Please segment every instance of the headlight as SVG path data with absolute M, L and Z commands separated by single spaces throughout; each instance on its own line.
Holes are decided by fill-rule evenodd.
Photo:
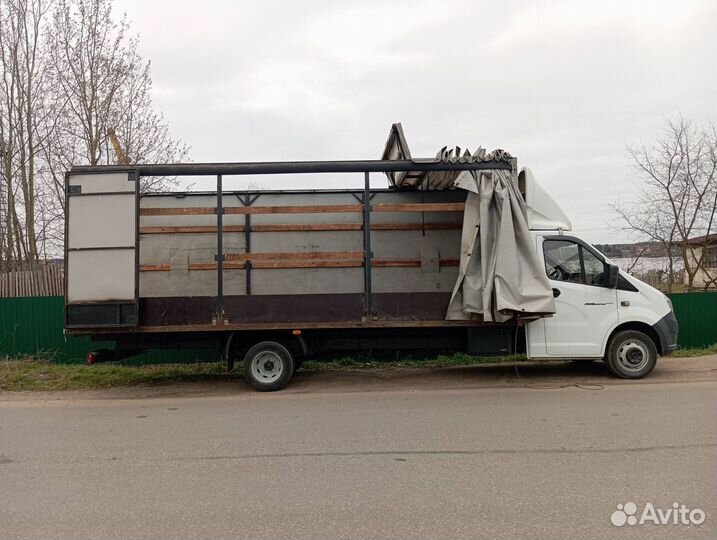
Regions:
M 668 296 L 663 294 L 664 297 L 671 311 L 674 312 L 673 304 L 672 304 L 671 300 Z

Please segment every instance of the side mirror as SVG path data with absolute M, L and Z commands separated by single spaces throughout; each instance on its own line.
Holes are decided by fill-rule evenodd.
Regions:
M 617 288 L 619 273 L 619 267 L 613 264 L 609 264 L 607 271 L 607 282 L 606 284 L 608 288 L 613 289 Z

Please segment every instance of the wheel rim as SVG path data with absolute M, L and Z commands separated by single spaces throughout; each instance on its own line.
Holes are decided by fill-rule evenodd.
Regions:
M 284 363 L 282 359 L 277 353 L 270 351 L 265 351 L 256 355 L 252 360 L 252 371 L 258 381 L 265 383 L 270 383 L 278 379 L 282 374 L 284 370 Z
M 625 370 L 633 372 L 639 371 L 645 367 L 649 361 L 649 353 L 647 347 L 642 342 L 630 340 L 623 342 L 618 350 L 617 357 L 619 363 Z

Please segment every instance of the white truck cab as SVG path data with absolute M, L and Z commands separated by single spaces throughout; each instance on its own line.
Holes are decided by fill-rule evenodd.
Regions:
M 524 168 L 519 175 L 519 185 L 528 206 L 528 221 L 539 259 L 543 264 L 555 298 L 556 314 L 529 322 L 526 328 L 527 354 L 532 358 L 604 359 L 611 372 L 622 378 L 642 378 L 654 369 L 658 355 L 668 355 L 677 348 L 678 324 L 668 297 L 656 289 L 622 271 L 594 247 L 572 232 L 572 224 L 555 200 L 536 182 L 529 169 Z

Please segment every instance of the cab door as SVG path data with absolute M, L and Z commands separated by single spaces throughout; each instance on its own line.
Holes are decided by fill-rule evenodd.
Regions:
M 608 266 L 600 255 L 580 239 L 564 236 L 543 237 L 543 257 L 546 271 L 555 297 L 556 313 L 553 317 L 543 318 L 547 355 L 553 357 L 600 357 L 603 353 L 602 349 L 605 336 L 618 320 L 617 289 L 608 288 Z

